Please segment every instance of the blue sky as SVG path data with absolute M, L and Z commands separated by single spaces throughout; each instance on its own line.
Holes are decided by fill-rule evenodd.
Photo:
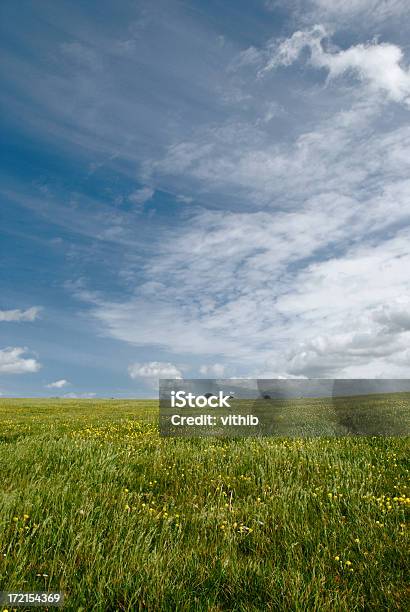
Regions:
M 410 352 L 410 242 L 410 88 L 409 5 L 407 0 L 305 0 L 118 2 L 36 2 L 3 0 L 0 7 L 2 135 L 1 197 L 0 392 L 6 396 L 155 396 L 157 377 L 360 377 L 409 378 Z

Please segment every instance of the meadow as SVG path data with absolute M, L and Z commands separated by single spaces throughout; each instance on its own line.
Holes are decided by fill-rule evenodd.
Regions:
M 409 438 L 363 436 L 304 438 L 161 438 L 157 432 L 158 403 L 153 401 L 77 400 L 4 400 L 0 400 L 0 590 L 64 591 L 64 610 L 83 611 L 125 610 L 174 611 L 341 610 L 406 610 L 410 608 L 408 563 L 409 541 L 406 520 L 410 504 L 409 481 Z

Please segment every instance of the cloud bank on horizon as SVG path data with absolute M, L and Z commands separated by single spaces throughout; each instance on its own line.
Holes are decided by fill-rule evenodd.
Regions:
M 241 377 L 408 378 L 410 361 L 410 59 L 407 42 L 410 7 L 404 0 L 349 0 L 341 4 L 329 0 L 229 2 L 206 6 L 200 2 L 101 2 L 97 19 L 94 0 L 79 4 L 23 1 L 19 6 L 9 0 L 2 3 L 2 127 L 9 152 L 2 176 L 4 278 L 0 308 L 0 389 L 4 395 L 62 394 L 69 397 L 150 395 L 158 377 Z

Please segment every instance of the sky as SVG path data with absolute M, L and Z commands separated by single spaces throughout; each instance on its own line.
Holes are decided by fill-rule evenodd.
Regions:
M 158 378 L 279 378 L 410 378 L 410 3 L 406 0 L 216 0 L 28 1 L 3 0 L 0 5 L 1 86 L 0 285 L 0 393 L 4 396 L 117 397 L 155 397 Z

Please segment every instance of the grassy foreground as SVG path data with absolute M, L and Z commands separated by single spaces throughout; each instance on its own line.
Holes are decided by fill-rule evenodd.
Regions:
M 408 438 L 258 439 L 160 439 L 157 432 L 157 403 L 148 401 L 46 400 L 1 400 L 0 405 L 0 590 L 63 590 L 66 596 L 65 610 L 235 611 L 272 610 L 405 610 L 410 608 L 408 567 L 409 541 L 405 522 L 410 502 L 408 486 Z

